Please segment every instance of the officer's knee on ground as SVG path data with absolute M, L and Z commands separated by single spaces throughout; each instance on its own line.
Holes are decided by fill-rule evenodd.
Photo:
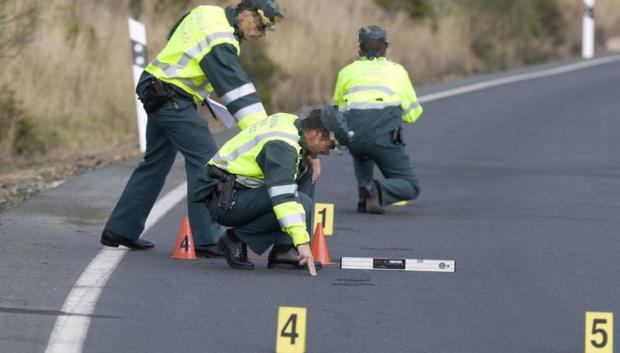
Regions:
M 417 182 L 416 180 L 416 182 L 412 182 L 411 184 L 413 191 L 413 196 L 411 200 L 414 200 L 418 198 L 421 192 L 421 188 Z

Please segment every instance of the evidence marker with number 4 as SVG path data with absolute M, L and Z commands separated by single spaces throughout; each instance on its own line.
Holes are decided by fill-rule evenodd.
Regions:
M 302 307 L 279 307 L 276 338 L 276 353 L 306 353 L 306 325 L 307 309 Z
M 455 260 L 440 260 L 416 259 L 375 258 L 347 257 L 342 257 L 340 269 L 378 270 L 389 270 L 412 271 L 437 272 L 455 272 Z

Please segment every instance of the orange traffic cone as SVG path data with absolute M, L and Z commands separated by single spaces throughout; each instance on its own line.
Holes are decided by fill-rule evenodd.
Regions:
M 196 259 L 194 242 L 189 222 L 189 219 L 186 215 L 183 219 L 179 232 L 175 247 L 172 254 L 171 258 L 176 259 Z
M 311 251 L 314 259 L 320 261 L 322 265 L 327 265 L 331 264 L 329 252 L 323 229 L 322 223 L 317 223 L 314 235 L 311 244 Z

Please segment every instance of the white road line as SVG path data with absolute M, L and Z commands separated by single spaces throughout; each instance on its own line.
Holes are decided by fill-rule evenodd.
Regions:
M 59 316 L 51 333 L 45 353 L 81 353 L 88 331 L 90 323 L 90 317 L 93 313 L 100 295 L 108 280 L 126 253 L 127 249 L 104 248 L 91 262 L 74 285 L 61 310 L 66 313 L 84 315 L 82 316 Z M 165 195 L 155 204 L 145 225 L 145 233 L 149 229 L 177 204 L 186 197 L 187 184 L 183 183 Z
M 605 57 L 567 65 L 555 68 L 529 73 L 492 80 L 470 85 L 422 96 L 417 100 L 421 103 L 428 102 L 466 93 L 477 91 L 488 88 L 517 82 L 556 75 L 614 62 L 620 61 L 620 55 L 615 55 L 613 56 Z
M 99 297 L 106 283 L 120 262 L 127 251 L 114 249 L 103 249 L 92 261 L 75 284 L 68 296 L 61 310 L 62 312 L 80 314 L 85 316 L 59 316 L 50 337 L 45 353 L 81 353 L 90 323 L 90 317 L 93 313 Z M 419 102 L 423 103 L 506 84 L 565 73 L 603 64 L 620 61 L 620 55 L 595 59 L 546 70 L 498 79 L 422 96 L 419 98 Z M 145 225 L 145 232 L 149 229 L 171 209 L 185 198 L 187 185 L 185 183 L 180 185 L 160 199 L 155 205 Z

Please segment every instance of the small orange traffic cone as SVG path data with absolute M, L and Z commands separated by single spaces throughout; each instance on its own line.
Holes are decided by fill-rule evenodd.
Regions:
M 320 261 L 322 265 L 327 265 L 331 264 L 329 252 L 323 229 L 322 223 L 317 223 L 314 235 L 312 239 L 311 246 L 311 251 L 314 259 Z
M 196 259 L 194 242 L 189 222 L 189 219 L 186 215 L 183 219 L 179 232 L 175 247 L 172 254 L 171 258 L 176 259 Z

